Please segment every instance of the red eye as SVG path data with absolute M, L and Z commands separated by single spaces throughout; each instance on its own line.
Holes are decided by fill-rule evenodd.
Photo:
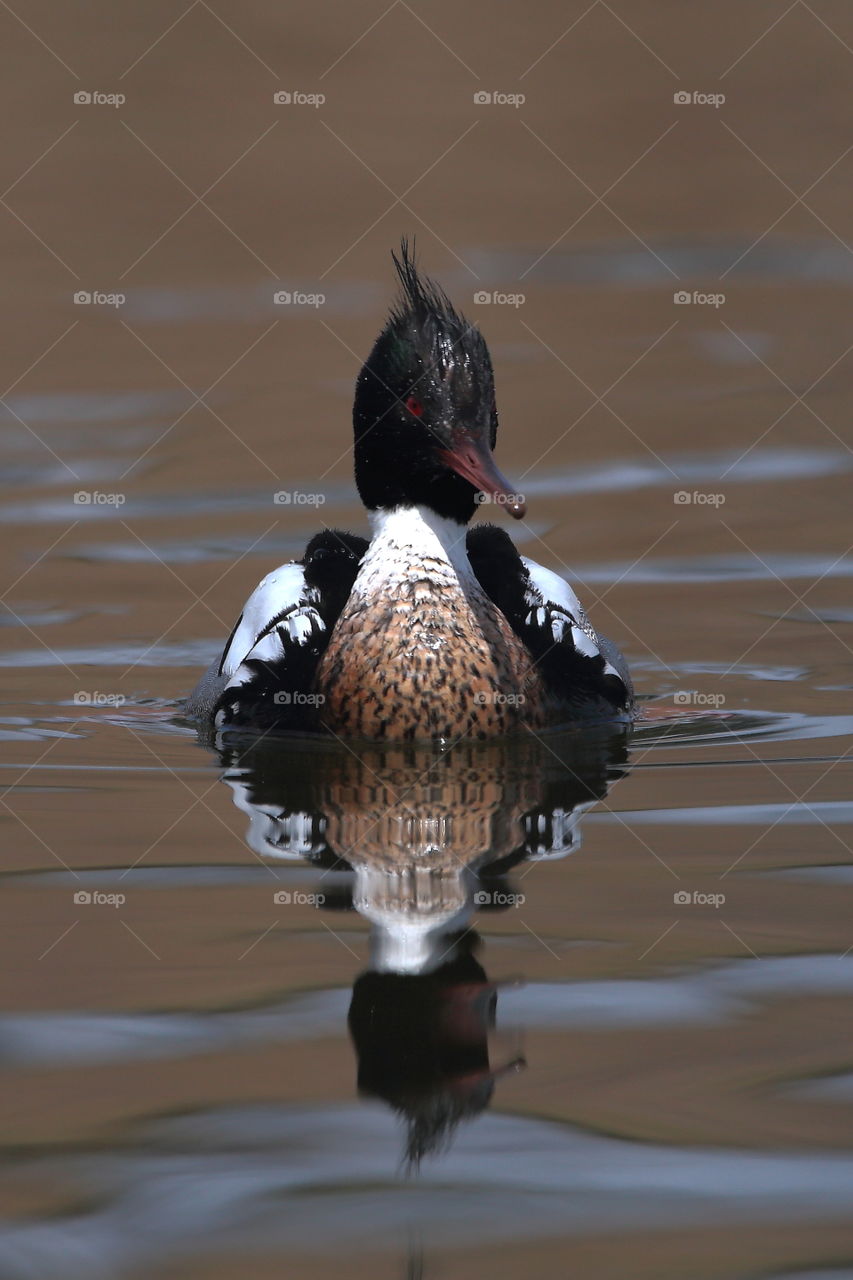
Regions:
M 406 407 L 414 416 L 421 417 L 423 413 L 423 404 L 415 397 L 411 395 L 405 401 Z

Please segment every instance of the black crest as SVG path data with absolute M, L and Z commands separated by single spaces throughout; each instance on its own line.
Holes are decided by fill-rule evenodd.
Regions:
M 480 372 L 479 382 L 491 382 L 492 368 L 488 348 L 480 331 L 457 310 L 444 290 L 433 280 L 420 274 L 417 267 L 414 243 L 403 237 L 398 254 L 392 250 L 392 257 L 400 285 L 400 293 L 392 306 L 386 331 L 414 346 L 422 360 L 429 363 L 440 377 L 450 372 L 464 369 Z

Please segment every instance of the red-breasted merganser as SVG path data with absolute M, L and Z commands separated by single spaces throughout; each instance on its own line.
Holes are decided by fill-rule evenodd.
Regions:
M 491 358 L 483 335 L 457 312 L 441 287 L 419 275 L 406 241 L 393 256 L 402 292 L 357 379 L 354 404 L 355 480 L 373 529 L 371 540 L 327 528 L 310 541 L 303 557 L 268 574 L 250 597 L 224 649 L 187 700 L 186 712 L 210 728 L 327 730 L 341 736 L 391 740 L 491 738 L 524 726 L 534 730 L 575 720 L 630 718 L 633 699 L 631 680 L 619 650 L 594 630 L 570 586 L 553 572 L 519 555 L 505 530 L 489 525 L 466 529 L 482 494 L 507 506 L 516 519 L 525 515 L 525 503 L 497 468 L 493 455 L 498 423 Z

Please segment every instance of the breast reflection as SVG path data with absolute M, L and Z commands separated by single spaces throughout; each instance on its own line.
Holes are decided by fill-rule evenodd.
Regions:
M 471 1118 L 488 1106 L 498 1077 L 525 1064 L 520 1054 L 507 1052 L 493 1065 L 489 1051 L 501 983 L 491 982 L 477 956 L 482 943 L 472 925 L 473 914 L 509 910 L 525 901 L 510 874 L 522 862 L 563 857 L 580 846 L 580 815 L 605 795 L 626 757 L 626 730 L 609 727 L 582 733 L 488 743 L 459 743 L 452 747 L 333 745 L 324 741 L 219 743 L 219 752 L 236 805 L 249 816 L 247 840 L 253 850 L 264 857 L 308 862 L 322 871 L 314 887 L 324 895 L 324 909 L 353 909 L 370 921 L 370 967 L 355 980 L 348 1022 L 358 1061 L 358 1091 L 386 1102 L 404 1118 L 407 1131 L 405 1155 L 410 1166 L 447 1145 L 460 1121 Z M 542 878 L 525 881 L 525 891 L 546 891 Z

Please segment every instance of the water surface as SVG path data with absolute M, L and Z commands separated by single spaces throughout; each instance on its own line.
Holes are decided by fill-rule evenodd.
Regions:
M 74 15 L 36 5 L 6 19 L 9 213 L 0 227 L 6 285 L 0 574 L 2 925 L 0 1273 L 11 1280 L 259 1277 L 565 1275 L 841 1280 L 853 1270 L 853 936 L 851 848 L 850 247 L 847 91 L 853 30 L 846 6 L 662 5 L 629 6 L 374 10 L 359 2 L 335 18 L 260 4 L 229 14 L 155 3 Z M 417 231 L 423 259 L 488 335 L 497 371 L 500 465 L 527 496 L 529 516 L 510 530 L 525 553 L 571 578 L 597 626 L 624 646 L 641 696 L 637 726 L 443 750 L 354 750 L 322 742 L 200 743 L 179 704 L 229 631 L 250 588 L 323 524 L 365 530 L 348 454 L 352 381 L 380 326 L 390 289 L 389 249 L 403 231 Z M 127 95 L 121 109 L 74 105 L 73 92 L 98 87 Z M 326 92 L 323 110 L 273 104 L 274 89 Z M 672 102 L 678 88 L 726 92 L 721 109 Z M 482 87 L 527 95 L 521 109 L 474 105 Z M 322 309 L 276 305 L 279 289 L 324 293 Z M 76 290 L 124 291 L 120 308 L 74 304 Z M 523 305 L 475 304 L 478 289 L 525 295 Z M 726 295 L 721 305 L 674 302 L 680 291 Z M 311 504 L 276 504 L 281 490 L 313 495 Z

